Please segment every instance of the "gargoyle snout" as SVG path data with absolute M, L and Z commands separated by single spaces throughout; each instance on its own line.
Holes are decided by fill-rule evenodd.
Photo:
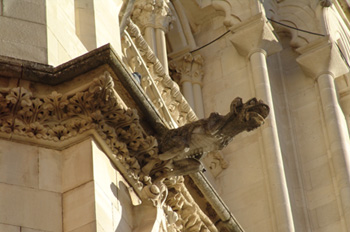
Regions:
M 267 105 L 261 100 L 257 100 L 256 98 L 252 98 L 247 102 L 246 111 L 249 112 L 253 112 L 257 113 L 265 119 L 268 115 L 270 110 L 268 105 Z

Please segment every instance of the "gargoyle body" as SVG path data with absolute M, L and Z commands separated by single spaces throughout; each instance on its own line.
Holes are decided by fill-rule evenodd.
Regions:
M 164 129 L 157 138 L 158 142 L 159 158 L 163 162 L 153 167 L 150 174 L 159 177 L 165 177 L 177 175 L 183 175 L 195 172 L 201 170 L 201 164 L 199 160 L 209 152 L 223 149 L 236 135 L 244 131 L 250 131 L 258 127 L 263 124 L 264 120 L 269 115 L 269 107 L 261 101 L 254 98 L 244 103 L 241 98 L 236 98 L 231 102 L 230 112 L 223 116 L 217 113 L 213 113 L 208 117 L 172 130 Z

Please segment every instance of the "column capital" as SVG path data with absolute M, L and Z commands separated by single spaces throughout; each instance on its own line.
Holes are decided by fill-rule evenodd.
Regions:
M 203 57 L 202 56 L 198 54 L 193 56 L 191 53 L 187 53 L 179 60 L 178 61 L 176 65 L 176 69 L 177 71 L 180 75 L 181 76 L 179 82 L 180 86 L 183 82 L 190 82 L 193 84 L 197 84 L 202 85 L 203 73 L 203 69 L 202 69 L 204 61 Z
M 349 71 L 349 70 L 342 58 L 339 50 L 336 44 L 328 37 L 323 37 L 295 50 L 300 54 L 301 54 L 296 60 L 306 75 L 316 79 L 323 74 L 330 74 L 335 78 L 339 76 L 343 75 Z
M 256 15 L 229 28 L 232 33 L 230 40 L 240 54 L 247 57 L 254 51 L 264 50 L 268 56 L 280 51 L 282 48 L 278 40 L 274 34 L 273 28 L 267 21 L 264 15 L 261 13 Z
M 135 6 L 131 16 L 133 21 L 139 26 L 142 31 L 147 27 L 157 28 L 167 32 L 171 23 L 174 19 L 170 8 L 166 0 L 136 0 Z

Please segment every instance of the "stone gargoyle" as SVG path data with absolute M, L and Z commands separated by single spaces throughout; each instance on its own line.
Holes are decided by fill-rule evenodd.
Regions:
M 160 179 L 171 176 L 184 175 L 199 171 L 202 169 L 200 160 L 209 152 L 223 149 L 236 135 L 244 131 L 250 131 L 262 125 L 269 112 L 269 107 L 261 101 L 259 101 L 255 98 L 243 103 L 241 98 L 237 98 L 232 101 L 230 108 L 230 112 L 223 116 L 217 113 L 212 113 L 208 118 L 199 120 L 185 125 L 176 129 L 168 129 L 163 126 L 157 137 L 158 145 L 159 162 L 147 165 L 144 170 L 151 176 L 156 179 Z

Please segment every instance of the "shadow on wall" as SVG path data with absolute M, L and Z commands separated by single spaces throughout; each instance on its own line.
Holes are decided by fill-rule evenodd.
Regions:
M 118 202 L 116 207 L 114 208 L 118 209 L 113 211 L 113 227 L 116 228 L 115 232 L 132 232 L 133 230 L 133 206 L 129 192 L 128 188 L 130 188 L 122 181 L 118 180 L 118 186 L 112 182 L 110 185 L 110 188 L 114 196 L 117 198 Z

